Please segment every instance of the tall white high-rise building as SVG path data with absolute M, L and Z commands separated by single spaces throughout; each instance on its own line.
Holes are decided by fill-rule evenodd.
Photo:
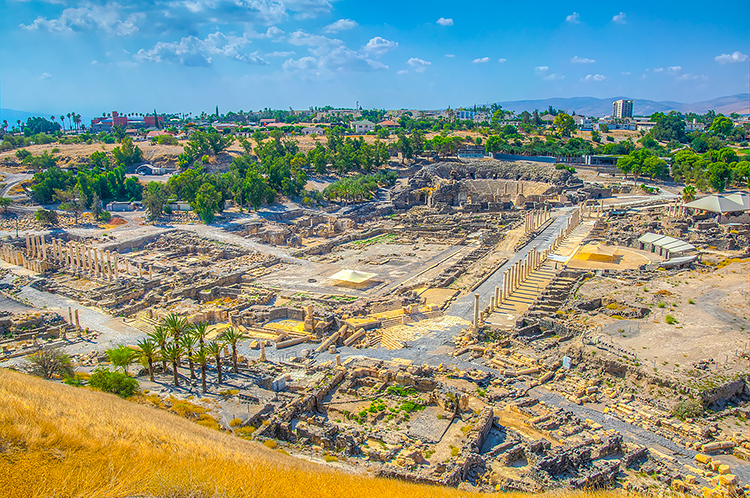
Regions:
M 613 103 L 613 109 L 612 116 L 615 118 L 632 118 L 633 114 L 633 100 L 618 100 Z

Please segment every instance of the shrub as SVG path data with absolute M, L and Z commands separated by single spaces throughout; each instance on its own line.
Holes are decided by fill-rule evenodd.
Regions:
M 332 455 L 325 455 L 324 457 L 324 461 L 327 462 L 337 462 L 338 460 L 338 458 L 336 456 Z
M 670 315 L 666 315 L 665 320 L 666 323 L 671 325 L 674 324 L 678 323 L 674 316 Z
M 98 215 L 99 220 L 105 223 L 109 222 L 111 220 L 112 216 L 110 212 L 108 211 L 103 211 Z
M 111 371 L 107 369 L 97 368 L 89 379 L 88 384 L 89 386 L 102 391 L 115 394 L 123 398 L 129 397 L 137 392 L 139 385 L 137 380 L 128 376 L 124 373 Z
M 694 418 L 702 416 L 704 411 L 703 405 L 700 401 L 693 399 L 689 399 L 678 402 L 672 410 L 672 415 L 683 420 L 687 418 Z
M 230 421 L 229 423 L 231 427 L 236 427 L 242 424 L 243 420 L 239 418 L 235 418 L 231 420 Z
M 692 299 L 688 299 L 688 303 L 691 304 L 695 304 L 695 301 Z
M 56 375 L 64 377 L 73 377 L 73 369 L 71 363 L 70 358 L 60 350 L 55 348 L 45 348 L 30 356 L 28 362 L 28 371 L 32 374 L 46 379 L 50 379 Z
M 264 441 L 263 445 L 267 447 L 267 448 L 274 449 L 277 447 L 278 443 L 274 440 L 267 440 L 265 441 Z
M 666 304 L 663 302 L 659 302 L 657 306 L 659 307 L 657 308 L 665 308 Z
M 36 220 L 45 225 L 57 225 L 58 221 L 58 217 L 56 211 L 52 210 L 46 210 L 42 208 L 37 210 L 35 214 Z

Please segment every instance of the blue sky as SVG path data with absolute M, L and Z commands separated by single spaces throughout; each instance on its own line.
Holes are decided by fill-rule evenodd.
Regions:
M 88 116 L 115 109 L 124 112 L 166 111 L 175 112 L 226 110 L 256 110 L 263 107 L 304 109 L 313 106 L 353 107 L 357 101 L 365 108 L 443 108 L 510 100 L 581 96 L 607 97 L 619 95 L 647 99 L 692 102 L 749 91 L 750 2 L 578 2 L 567 8 L 564 2 L 381 1 L 325 0 L 158 0 L 140 1 L 0 0 L 0 107 L 38 112 L 78 112 Z

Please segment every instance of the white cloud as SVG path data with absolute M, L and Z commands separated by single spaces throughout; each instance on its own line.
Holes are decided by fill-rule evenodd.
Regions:
M 290 35 L 288 40 L 291 44 L 299 46 L 307 45 L 316 47 L 320 47 L 336 45 L 336 46 L 344 44 L 341 40 L 330 38 L 320 35 L 314 35 L 301 30 L 297 30 Z
M 317 58 L 308 56 L 295 60 L 289 59 L 283 63 L 282 67 L 287 70 L 306 70 L 317 67 Z
M 473 60 L 472 63 L 477 64 L 490 62 L 490 58 L 488 57 L 481 57 L 483 58 L 478 58 Z
M 275 52 L 270 52 L 265 54 L 265 57 L 289 57 L 296 54 L 294 51 L 273 51 Z
M 538 66 L 536 69 L 537 71 L 542 72 L 546 72 L 549 68 L 548 66 Z
M 587 64 L 591 64 L 597 62 L 593 59 L 583 58 L 577 57 L 579 56 L 574 56 L 571 60 L 572 63 Z
M 329 13 L 332 9 L 332 0 L 166 0 L 165 4 L 168 8 L 167 17 L 183 20 L 188 24 L 208 24 L 212 25 L 234 23 L 262 24 L 267 25 L 274 24 L 286 21 L 291 17 L 298 19 L 308 19 Z M 163 11 L 162 2 L 154 2 L 160 15 Z
M 398 75 L 403 75 L 408 73 L 408 70 L 400 70 L 398 71 L 397 72 Z
M 326 77 L 336 73 L 348 71 L 368 71 L 388 68 L 388 66 L 378 61 L 370 59 L 371 55 L 380 55 L 393 48 L 397 47 L 397 43 L 378 37 L 374 38 L 359 51 L 352 50 L 345 46 L 343 41 L 319 35 L 313 35 L 300 30 L 289 35 L 289 43 L 300 46 L 306 45 L 311 47 L 309 51 L 311 55 L 296 60 L 289 59 L 283 63 L 282 67 L 288 71 L 301 71 L 306 76 L 322 76 Z
M 455 56 L 455 54 L 445 54 L 445 57 L 448 58 L 454 58 Z
M 40 79 L 44 80 L 52 78 L 52 76 L 50 73 L 46 72 L 45 72 L 41 75 Z
M 631 72 L 621 72 L 621 74 L 626 76 L 631 75 Z
M 445 18 L 441 17 L 436 21 L 438 25 L 443 26 L 453 26 L 454 22 L 452 18 Z
M 421 73 L 426 71 L 427 69 L 432 63 L 418 58 L 410 58 L 407 62 L 410 66 L 414 67 L 416 71 Z
M 381 55 L 398 47 L 398 43 L 393 41 L 387 40 L 381 37 L 377 36 L 368 41 L 368 42 L 362 49 L 364 52 L 376 55 Z
M 573 13 L 567 16 L 565 21 L 572 24 L 576 24 L 580 23 L 580 14 L 577 12 L 573 12 Z
M 680 66 L 672 66 L 668 69 L 672 72 L 680 72 L 682 69 L 682 67 Z
M 328 25 L 323 28 L 323 32 L 328 33 L 335 33 L 341 31 L 352 29 L 359 25 L 356 21 L 349 19 L 340 19 L 333 23 Z
M 43 17 L 38 17 L 29 25 L 20 24 L 20 27 L 29 30 L 45 29 L 49 31 L 68 34 L 89 30 L 99 30 L 111 35 L 125 36 L 135 34 L 139 29 L 136 23 L 146 16 L 142 13 L 132 13 L 123 20 L 120 12 L 121 6 L 115 3 L 104 5 L 90 5 L 78 8 L 65 8 L 57 19 L 47 19 Z
M 501 63 L 501 64 L 506 62 L 506 59 L 505 58 L 501 58 L 497 61 L 500 63 Z
M 245 33 L 245 37 L 249 38 L 270 39 L 279 39 L 285 32 L 279 28 L 275 26 L 271 26 L 267 28 L 266 33 L 257 33 L 252 31 Z
M 606 76 L 599 74 L 590 74 L 588 75 L 581 80 L 584 81 L 594 81 L 598 82 L 603 81 L 607 79 Z
M 620 24 L 624 24 L 627 22 L 626 17 L 626 13 L 622 12 L 621 12 L 620 13 L 614 16 L 613 15 L 612 22 L 614 22 Z
M 705 75 L 696 75 L 688 73 L 686 73 L 675 77 L 676 81 L 685 81 L 702 80 L 706 80 L 709 78 Z
M 561 80 L 565 78 L 565 76 L 554 73 L 543 77 L 544 80 L 551 81 Z
M 749 57 L 747 54 L 744 54 L 739 51 L 736 51 L 731 54 L 722 54 L 714 58 L 718 63 L 722 64 L 735 63 L 739 63 L 748 61 Z
M 658 73 L 660 73 L 664 71 L 664 68 L 660 68 L 662 67 L 658 68 L 654 68 L 653 71 L 653 72 Z
M 212 56 L 222 56 L 234 59 L 249 64 L 267 65 L 268 63 L 259 56 L 257 52 L 247 55 L 240 50 L 250 42 L 249 38 L 226 35 L 218 31 L 202 39 L 192 36 L 184 37 L 178 42 L 159 42 L 151 49 L 147 50 L 141 49 L 133 56 L 137 61 L 160 62 L 169 62 L 189 66 L 212 66 Z

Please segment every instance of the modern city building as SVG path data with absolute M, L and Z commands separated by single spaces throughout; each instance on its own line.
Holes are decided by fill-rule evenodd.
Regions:
M 633 114 L 633 100 L 621 100 L 623 99 L 613 102 L 613 108 L 612 117 L 621 119 L 626 118 L 632 118 Z

